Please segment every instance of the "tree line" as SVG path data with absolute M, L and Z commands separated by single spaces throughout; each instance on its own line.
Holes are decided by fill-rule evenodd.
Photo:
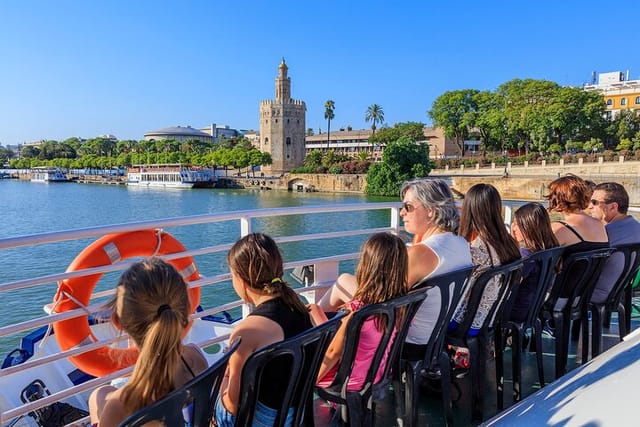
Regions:
M 180 142 L 170 139 L 146 141 L 125 140 L 117 141 L 105 138 L 95 138 L 83 141 L 78 138 L 70 138 L 60 142 L 53 140 L 46 141 L 38 146 L 31 145 L 22 147 L 19 158 L 10 158 L 11 152 L 5 149 L 5 161 L 9 158 L 9 165 L 14 168 L 29 168 L 39 166 L 52 166 L 77 169 L 90 168 L 106 168 L 116 166 L 126 167 L 135 164 L 164 163 L 180 163 L 186 165 L 242 169 L 247 167 L 271 164 L 271 156 L 253 147 L 248 139 L 241 137 L 234 137 L 218 143 L 211 143 L 193 139 Z
M 579 150 L 622 149 L 640 149 L 640 117 L 633 110 L 622 110 L 613 118 L 606 110 L 606 105 L 601 93 L 585 91 L 578 87 L 563 87 L 552 81 L 528 79 L 515 79 L 501 85 L 494 91 L 482 91 L 474 89 L 466 89 L 445 92 L 436 99 L 427 113 L 435 126 L 442 127 L 446 135 L 456 143 L 460 154 L 464 155 L 464 141 L 474 134 L 479 137 L 483 152 L 490 150 L 515 150 L 526 153 L 532 152 L 547 153 Z

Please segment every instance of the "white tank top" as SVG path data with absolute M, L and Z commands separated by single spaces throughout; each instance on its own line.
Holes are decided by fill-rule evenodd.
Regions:
M 438 258 L 438 265 L 427 277 L 440 275 L 467 267 L 472 265 L 469 243 L 463 238 L 450 232 L 446 232 L 427 237 L 417 244 L 422 244 L 427 246 L 435 253 Z M 428 340 L 432 333 L 440 311 L 441 303 L 441 296 L 438 289 L 432 289 L 427 292 L 427 298 L 418 310 L 412 321 L 407 335 L 406 342 L 421 345 L 427 344 Z

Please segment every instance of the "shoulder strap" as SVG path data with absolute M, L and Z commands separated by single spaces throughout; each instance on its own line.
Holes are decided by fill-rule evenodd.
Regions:
M 182 354 L 180 356 L 182 361 L 184 365 L 192 376 L 192 378 L 195 378 L 196 376 L 195 374 L 189 365 L 184 358 Z
M 583 242 L 585 241 L 581 235 L 572 227 L 570 225 L 563 221 L 556 221 L 562 224 L 568 229 L 572 232 L 579 238 L 581 242 Z

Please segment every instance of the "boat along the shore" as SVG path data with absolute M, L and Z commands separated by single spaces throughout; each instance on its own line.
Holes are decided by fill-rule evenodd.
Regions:
M 79 410 L 77 423 L 86 422 L 87 398 L 94 388 L 127 375 L 133 368 L 127 367 L 94 378 L 70 363 L 69 358 L 107 346 L 126 348 L 126 337 L 118 333 L 104 319 L 109 317 L 102 312 L 103 301 L 113 295 L 115 289 L 107 284 L 91 292 L 89 301 L 78 308 L 62 312 L 57 310 L 54 303 L 26 318 L 5 315 L 0 321 L 0 344 L 20 336 L 23 340 L 4 360 L 0 374 L 0 426 L 36 426 L 38 415 L 55 404 L 66 404 Z M 170 230 L 173 235 L 186 235 L 191 232 L 200 232 L 197 227 L 204 225 L 228 227 L 239 230 L 236 239 L 253 231 L 261 231 L 260 221 L 281 220 L 300 223 L 313 216 L 319 216 L 321 221 L 334 215 L 343 215 L 350 212 L 382 212 L 386 222 L 382 226 L 371 228 L 368 223 L 348 224 L 338 231 L 281 235 L 271 233 L 279 245 L 309 243 L 322 247 L 327 240 L 351 239 L 351 244 L 333 246 L 341 248 L 328 255 L 303 259 L 285 259 L 285 268 L 293 277 L 303 270 L 314 272 L 296 290 L 311 303 L 347 268 L 351 269 L 359 256 L 353 240 L 363 241 L 370 234 L 383 231 L 402 233 L 398 202 L 310 206 L 228 212 L 113 225 L 0 239 L 0 252 L 53 245 L 49 255 L 55 259 L 57 251 L 71 241 L 90 241 L 107 235 L 153 230 Z M 193 315 L 194 324 L 184 341 L 195 343 L 204 349 L 210 364 L 218 359 L 235 322 L 251 310 L 238 299 L 224 303 L 202 304 Z M 114 284 L 118 274 L 134 262 L 135 257 L 91 268 L 68 271 L 66 263 L 57 266 L 56 271 L 32 272 L 19 280 L 0 281 L 0 294 L 5 301 L 25 291 L 51 294 L 49 301 L 53 301 L 57 284 L 67 280 L 100 275 Z M 97 339 L 62 351 L 51 327 L 53 323 L 73 318 L 91 321 L 91 331 Z M 175 253 L 167 253 L 161 256 L 170 261 L 192 256 L 197 266 L 200 259 L 219 256 L 222 260 L 234 241 L 217 241 L 218 235 L 211 233 L 211 238 L 200 247 L 190 247 Z M 229 272 L 211 274 L 202 271 L 188 283 L 191 289 L 199 289 L 203 295 L 217 295 L 224 289 L 231 289 Z M 395 407 L 391 399 L 386 406 L 382 405 L 378 426 L 395 422 Z M 317 403 L 316 425 L 327 425 L 331 417 L 330 412 L 323 404 Z M 426 402 L 420 410 L 419 419 L 434 424 L 432 410 L 441 406 Z M 505 219 L 510 222 L 512 205 L 505 203 Z
M 178 164 L 142 164 L 133 166 L 127 170 L 127 185 L 132 186 L 148 187 L 171 188 L 212 188 L 216 181 L 214 171 L 206 168 L 198 168 L 188 167 Z

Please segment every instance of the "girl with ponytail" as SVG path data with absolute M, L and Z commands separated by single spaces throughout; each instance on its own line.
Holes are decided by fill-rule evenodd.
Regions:
M 159 258 L 151 258 L 132 265 L 120 278 L 114 299 L 108 304 L 112 311 L 112 321 L 117 328 L 126 332 L 140 350 L 139 356 L 130 379 L 124 387 L 117 389 L 111 385 L 98 388 L 92 394 L 89 401 L 92 424 L 102 427 L 116 426 L 134 412 L 160 399 L 170 392 L 193 378 L 206 369 L 207 362 L 200 349 L 192 344 L 183 346 L 182 339 L 189 325 L 190 303 L 186 284 L 174 267 Z
M 234 290 L 245 302 L 254 305 L 255 309 L 235 327 L 230 337 L 230 343 L 237 337 L 242 337 L 239 347 L 229 360 L 227 376 L 222 384 L 220 396 L 216 405 L 216 418 L 218 427 L 234 426 L 239 403 L 240 385 L 242 369 L 248 357 L 258 349 L 294 336 L 312 327 L 308 310 L 296 294 L 282 279 L 284 270 L 282 256 L 274 240 L 268 236 L 260 233 L 254 233 L 246 236 L 235 243 L 229 251 L 227 258 L 231 273 Z M 288 382 L 289 367 L 285 360 L 277 359 L 270 363 L 263 373 L 254 423 L 267 426 L 274 424 L 276 412 L 275 408 L 279 406 L 283 398 Z M 291 409 L 286 424 L 291 425 L 293 410 Z

